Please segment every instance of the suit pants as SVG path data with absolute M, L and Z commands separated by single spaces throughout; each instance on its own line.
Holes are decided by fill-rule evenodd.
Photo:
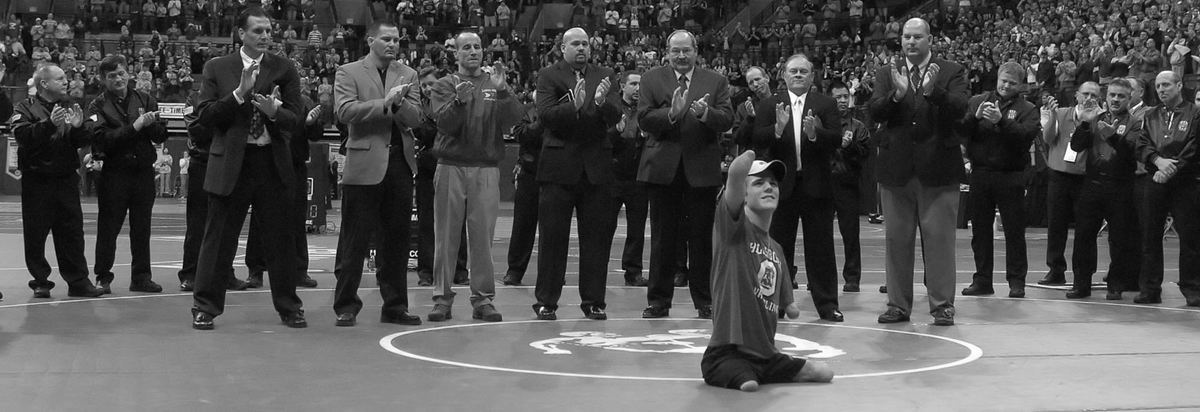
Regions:
M 516 178 L 516 185 L 514 199 L 513 224 L 507 257 L 508 267 L 506 276 L 517 281 L 521 281 L 526 273 L 531 257 L 539 223 L 539 185 L 534 174 L 522 171 Z
M 1047 220 L 1048 241 L 1046 262 L 1051 275 L 1064 276 L 1067 269 L 1067 263 L 1065 255 L 1069 226 L 1081 194 L 1085 176 L 1070 174 L 1053 170 L 1048 170 L 1049 174 L 1047 196 L 1048 209 Z
M 833 175 L 833 195 L 834 209 L 837 216 L 839 231 L 843 241 L 844 251 L 844 261 L 842 273 L 843 278 L 847 284 L 859 284 L 861 279 L 861 259 L 860 226 L 859 216 L 862 208 L 861 201 L 861 193 L 859 185 L 859 176 L 854 173 Z
M 814 197 L 803 192 L 803 174 L 793 180 L 793 187 L 781 189 L 787 196 L 780 201 L 771 224 L 770 235 L 781 245 L 785 259 L 788 265 L 792 283 L 794 283 L 798 269 L 795 263 L 795 249 L 797 233 L 802 224 L 805 268 L 807 280 L 816 309 L 822 313 L 838 309 L 838 278 L 833 235 L 834 203 L 832 197 Z
M 1160 294 L 1162 285 L 1164 267 L 1163 238 L 1163 229 L 1168 211 L 1174 219 L 1174 230 L 1178 233 L 1180 246 L 1179 267 L 1180 278 L 1178 284 L 1181 291 L 1186 297 L 1200 297 L 1200 212 L 1200 181 L 1193 177 L 1176 177 L 1164 184 L 1152 183 L 1152 174 L 1148 174 L 1142 178 L 1146 181 L 1141 199 L 1142 247 L 1143 257 L 1140 275 L 1141 290 L 1143 294 Z
M 438 164 L 434 178 L 434 207 L 436 239 L 434 257 L 433 299 L 436 304 L 452 306 L 455 294 L 451 289 L 464 222 L 466 226 L 466 239 L 470 272 L 471 305 L 476 308 L 492 304 L 495 295 L 494 268 L 491 253 L 494 231 L 499 209 L 499 167 L 478 167 Z
M 689 259 L 688 284 L 693 304 L 698 309 L 712 305 L 710 272 L 712 256 L 712 231 L 716 199 L 720 187 L 690 187 L 681 164 L 673 183 L 666 185 L 647 185 L 651 220 L 651 251 L 647 298 L 649 306 L 671 308 L 674 291 L 673 278 L 677 265 L 677 256 L 686 238 Z M 685 216 L 689 224 L 684 224 Z
M 416 197 L 418 227 L 417 258 L 417 271 L 418 279 L 433 283 L 433 271 L 434 249 L 436 235 L 435 230 L 433 204 L 434 200 L 434 187 L 433 178 L 436 168 L 436 162 L 427 169 L 423 166 L 419 154 L 418 167 L 419 171 L 415 177 Z M 465 226 L 460 232 L 460 236 L 463 241 L 460 245 L 458 258 L 456 264 L 455 280 L 468 280 L 467 259 L 465 241 Z
M 570 240 L 571 219 L 573 212 L 577 217 L 577 228 L 579 236 L 579 290 L 582 308 L 606 308 L 605 298 L 607 267 L 615 225 L 613 221 L 611 184 L 593 184 L 585 182 L 569 185 L 542 182 L 539 196 L 539 255 L 534 310 L 542 306 L 556 311 L 564 283 Z
M 974 170 L 969 177 L 972 229 L 971 245 L 974 256 L 975 268 L 972 283 L 991 286 L 993 282 L 994 250 L 993 233 L 993 223 L 995 219 L 995 211 L 999 210 L 1003 225 L 1006 259 L 1006 281 L 1013 286 L 1024 286 L 1028 269 L 1025 229 L 1026 219 L 1024 209 L 1024 172 L 1002 172 L 982 170 Z
M 307 169 L 304 163 L 293 164 L 297 187 L 296 195 L 289 206 L 289 230 L 295 231 L 294 248 L 294 256 L 298 279 L 308 278 L 309 260 L 306 225 L 307 219 Z M 267 271 L 267 260 L 264 253 L 265 247 L 262 243 L 264 238 L 262 213 L 251 213 L 245 260 L 251 276 L 262 278 L 263 272 Z
M 897 187 L 881 185 L 882 203 L 885 217 L 886 281 L 888 293 L 888 306 L 900 310 L 906 314 L 910 313 L 913 303 L 913 285 L 915 237 L 919 228 L 925 271 L 924 283 L 928 289 L 930 313 L 940 308 L 952 308 L 954 304 L 956 273 L 955 262 L 956 218 L 959 205 L 959 193 L 957 184 L 942 186 L 926 186 L 914 177 L 904 186 Z
M 335 264 L 336 285 L 333 307 L 334 313 L 341 314 L 348 313 L 357 315 L 363 304 L 357 293 L 362 278 L 363 266 L 373 234 L 378 234 L 379 246 L 376 255 L 377 268 L 376 276 L 383 301 L 382 314 L 390 316 L 398 316 L 408 312 L 407 280 L 412 206 L 413 179 L 402 150 L 397 146 L 390 154 L 384 178 L 378 185 L 345 185 L 343 189 L 343 228 L 339 235 Z
M 189 182 L 186 202 L 184 248 L 181 268 L 177 276 L 181 282 L 195 280 L 198 258 L 203 239 L 209 208 L 209 193 L 203 189 L 206 176 L 207 161 L 194 158 L 189 162 L 189 169 L 188 178 Z M 230 284 L 237 280 L 231 264 L 225 272 L 226 282 Z
M 1111 265 L 1106 279 L 1109 291 L 1116 292 L 1124 291 L 1130 283 L 1136 282 L 1137 272 L 1128 267 L 1129 263 L 1123 262 L 1123 257 L 1139 248 L 1138 236 L 1135 221 L 1132 179 L 1117 179 L 1089 176 L 1085 181 L 1076 211 L 1076 226 L 1072 262 L 1075 287 L 1081 289 L 1090 289 L 1093 275 L 1098 267 L 1097 238 L 1104 221 L 1108 222 Z
M 97 283 L 104 284 L 110 283 L 115 279 L 112 270 L 115 261 L 116 243 L 128 211 L 130 231 L 130 251 L 132 256 L 131 279 L 133 283 L 151 280 L 150 255 L 150 241 L 151 217 L 155 198 L 154 175 L 152 170 L 132 171 L 105 169 L 99 174 L 97 195 L 98 201 L 97 236 L 95 250 L 95 271 Z
M 273 306 L 282 316 L 301 312 L 302 303 L 295 290 L 297 277 L 293 257 L 292 238 L 296 231 L 288 229 L 291 192 L 277 172 L 270 146 L 247 145 L 244 159 L 237 183 L 229 195 L 209 194 L 209 213 L 197 265 L 194 296 L 194 311 L 207 313 L 215 317 L 223 313 L 226 295 L 227 275 L 231 269 L 238 238 L 250 207 L 262 214 L 265 251 L 267 257 Z
M 645 230 L 649 204 L 648 197 L 645 185 L 639 182 L 631 180 L 619 180 L 614 183 L 613 190 L 614 194 L 612 208 L 614 216 L 612 222 L 615 226 L 622 204 L 625 209 L 626 231 L 626 237 L 622 252 L 621 267 L 627 276 L 641 274 L 643 270 L 643 257 Z
M 52 269 L 45 257 L 46 237 L 52 234 L 60 274 L 69 285 L 87 280 L 88 271 L 84 249 L 83 220 L 79 191 L 79 176 L 73 173 L 67 176 L 49 177 L 25 173 L 20 181 L 22 190 L 21 202 L 22 230 L 25 262 L 33 279 L 28 284 L 30 288 L 44 287 L 53 288 L 55 283 L 47 279 Z

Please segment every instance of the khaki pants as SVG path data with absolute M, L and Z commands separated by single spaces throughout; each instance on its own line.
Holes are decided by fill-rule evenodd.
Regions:
M 920 229 L 922 253 L 925 271 L 924 282 L 927 288 L 930 312 L 943 307 L 953 307 L 956 278 L 955 248 L 957 211 L 959 206 L 959 193 L 957 185 L 931 187 L 921 184 L 917 178 L 913 178 L 905 186 L 893 187 L 881 185 L 883 211 L 885 216 L 886 262 L 886 281 L 888 289 L 888 306 L 898 308 L 907 314 L 911 312 L 913 302 L 915 233 Z
M 452 305 L 455 294 L 451 289 L 463 227 L 465 220 L 468 252 L 468 264 L 470 276 L 471 301 L 473 308 L 492 303 L 495 293 L 494 276 L 491 250 L 495 225 L 499 209 L 499 167 L 467 167 L 438 164 L 434 177 L 434 206 L 435 238 L 433 272 L 433 299 L 437 304 Z

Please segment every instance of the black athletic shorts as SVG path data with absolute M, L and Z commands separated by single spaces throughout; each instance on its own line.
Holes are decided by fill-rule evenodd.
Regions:
M 713 386 L 735 389 L 739 389 L 743 383 L 753 380 L 762 384 L 794 382 L 796 377 L 806 363 L 805 359 L 778 353 L 766 359 L 761 358 L 739 351 L 736 345 L 724 345 L 715 347 L 708 347 L 705 352 L 701 363 L 702 375 L 706 383 Z

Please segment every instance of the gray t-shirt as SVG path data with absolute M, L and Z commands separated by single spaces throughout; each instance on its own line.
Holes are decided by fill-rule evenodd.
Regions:
M 774 343 L 778 317 L 781 310 L 793 302 L 789 278 L 782 265 L 783 248 L 766 232 L 747 220 L 743 206 L 731 214 L 719 200 L 714 221 L 712 278 L 711 282 L 713 301 L 713 334 L 708 347 L 734 344 L 743 352 L 763 359 L 779 352 Z

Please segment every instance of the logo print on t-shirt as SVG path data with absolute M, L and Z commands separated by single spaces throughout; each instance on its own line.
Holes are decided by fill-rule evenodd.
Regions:
M 773 296 L 775 293 L 775 289 L 777 274 L 778 270 L 773 262 L 764 259 L 760 264 L 760 268 L 758 272 L 758 282 L 760 296 Z

